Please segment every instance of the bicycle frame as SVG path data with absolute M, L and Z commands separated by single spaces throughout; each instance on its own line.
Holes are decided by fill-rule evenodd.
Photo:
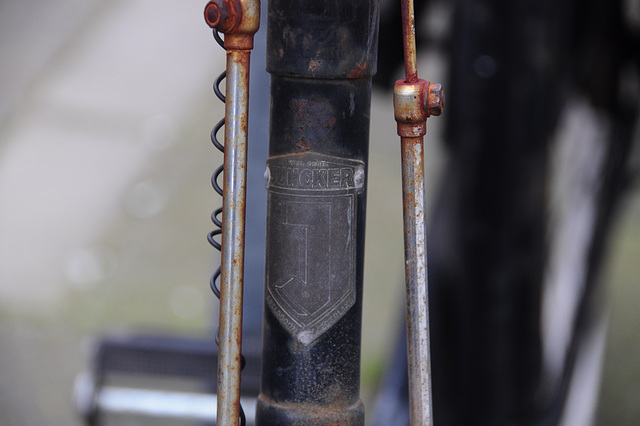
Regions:
M 364 408 L 359 398 L 360 352 L 364 241 L 371 79 L 375 70 L 377 51 L 377 6 L 369 0 L 327 3 L 274 0 L 269 2 L 267 38 L 267 69 L 271 74 L 271 110 L 269 152 L 267 163 L 267 241 L 261 395 L 258 401 L 257 424 L 363 424 Z
M 562 325 L 569 341 L 551 371 L 539 340 L 550 336 L 540 329 L 540 302 L 548 297 L 544 268 L 562 260 L 555 257 L 572 237 L 562 232 L 558 249 L 545 253 L 545 180 L 550 140 L 563 97 L 566 50 L 557 49 L 573 35 L 567 14 L 575 9 L 597 10 L 592 6 L 517 3 L 509 7 L 485 0 L 459 3 L 451 51 L 452 118 L 448 138 L 451 156 L 434 216 L 433 241 L 439 249 L 431 259 L 432 284 L 438 424 L 502 424 L 543 422 L 557 425 L 571 408 L 594 407 L 570 395 L 581 379 L 579 366 L 598 318 L 592 309 L 597 296 L 596 275 L 607 230 L 621 191 L 638 107 L 616 100 L 620 90 L 592 93 L 594 103 L 608 110 L 614 120 L 599 171 L 583 170 L 586 176 L 604 178 L 589 200 L 594 210 L 593 239 L 577 251 L 584 254 L 584 291 L 576 296 L 575 318 Z M 371 14 L 354 12 L 361 4 L 275 0 L 271 6 L 269 69 L 273 76 L 271 142 L 266 178 L 269 197 L 264 356 L 249 342 L 244 346 L 250 368 L 243 374 L 244 395 L 257 395 L 258 367 L 263 362 L 263 380 L 258 415 L 262 424 L 318 423 L 362 424 L 362 406 L 358 399 L 362 242 L 367 180 L 368 87 L 375 62 L 355 58 L 364 45 L 354 38 L 376 32 Z M 214 222 L 225 229 L 221 290 L 214 276 L 212 288 L 222 295 L 220 350 L 198 342 L 133 340 L 128 342 L 102 341 L 96 367 L 98 392 L 86 399 L 90 415 L 99 407 L 133 409 L 131 393 L 101 385 L 104 371 L 176 374 L 206 379 L 209 393 L 215 390 L 215 371 L 209 369 L 220 352 L 220 424 L 236 424 L 243 414 L 236 397 L 242 363 L 241 338 L 243 182 L 246 117 L 240 106 L 245 102 L 249 45 L 233 46 L 237 28 L 244 26 L 234 9 L 244 12 L 241 0 L 213 1 L 209 21 L 222 21 L 229 51 L 227 126 L 225 133 L 225 208 L 213 213 Z M 375 416 L 379 424 L 397 424 L 409 401 L 412 424 L 430 424 L 431 408 L 427 310 L 422 149 L 427 118 L 442 109 L 442 88 L 417 78 L 411 2 L 403 2 L 406 78 L 396 83 L 394 104 L 403 157 L 403 198 L 405 215 L 409 385 L 407 381 L 403 342 L 396 344 L 390 373 L 404 370 L 392 392 L 385 386 L 380 400 L 390 401 L 398 394 L 389 416 Z M 622 87 L 614 77 L 624 62 L 598 60 L 598 68 L 612 71 L 589 74 L 589 88 Z M 594 22 L 577 18 L 584 32 L 606 34 L 610 26 L 619 27 L 617 19 L 604 20 L 599 12 Z M 189 369 L 161 368 L 146 360 L 167 356 Z M 155 394 L 160 402 L 150 411 L 166 414 L 167 399 Z M 528 66 L 533 58 L 547 58 L 537 65 L 560 64 L 558 68 Z M 215 402 L 201 420 L 216 421 Z M 492 10 L 493 19 L 478 19 L 477 10 Z M 353 32 L 354 18 L 371 21 Z M 211 405 L 213 395 L 197 405 Z M 210 234 L 211 239 L 223 233 L 221 228 Z M 134 352 L 138 364 L 128 363 Z M 244 400 L 246 410 L 256 402 Z M 591 38 L 582 47 L 592 49 Z
M 376 1 L 361 0 L 345 4 L 272 0 L 269 4 L 267 39 L 267 70 L 272 74 L 269 155 L 265 176 L 268 196 L 267 215 L 265 299 L 261 390 L 256 418 L 258 424 L 364 424 L 364 409 L 359 398 L 359 372 L 369 116 L 372 77 L 376 70 L 379 9 Z M 431 424 L 430 373 L 426 285 L 426 257 L 424 211 L 423 136 L 426 132 L 426 117 L 439 114 L 442 107 L 442 88 L 417 78 L 413 3 L 402 1 L 407 79 L 396 84 L 395 105 L 398 132 L 402 139 L 407 281 L 408 332 L 412 403 L 410 408 L 413 424 Z M 219 373 L 219 411 L 224 410 L 226 397 L 225 377 L 233 376 L 233 399 L 227 403 L 230 411 L 238 412 L 240 343 L 226 344 L 237 340 L 242 317 L 237 312 L 242 300 L 242 246 L 237 245 L 242 236 L 242 215 L 226 209 L 228 205 L 244 206 L 243 180 L 236 181 L 236 146 L 243 148 L 247 138 L 234 139 L 239 122 L 246 126 L 246 115 L 234 116 L 234 107 L 228 108 L 225 141 L 225 182 L 222 226 L 221 325 Z M 243 26 L 242 1 L 212 0 L 205 11 L 208 23 L 236 41 L 236 28 Z M 227 95 L 245 97 L 235 91 L 236 80 L 227 79 Z M 228 49 L 228 70 L 237 68 Z M 236 360 L 235 367 L 227 363 L 227 350 Z M 228 276 L 238 276 L 238 282 L 229 283 Z M 229 424 L 235 424 L 238 418 L 235 414 Z M 234 227 L 230 235 L 224 227 Z

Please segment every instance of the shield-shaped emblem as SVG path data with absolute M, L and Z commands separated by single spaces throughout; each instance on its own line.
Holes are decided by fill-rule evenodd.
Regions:
M 267 186 L 268 190 L 266 303 L 279 321 L 297 340 L 306 345 L 311 343 L 334 324 L 354 305 L 356 298 L 355 280 L 356 248 L 355 235 L 357 216 L 357 197 L 364 187 L 364 166 L 362 162 L 310 153 L 271 157 L 267 162 Z

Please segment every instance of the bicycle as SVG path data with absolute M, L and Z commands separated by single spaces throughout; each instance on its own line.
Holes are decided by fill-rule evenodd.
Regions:
M 560 71 L 537 68 L 527 69 L 529 49 L 520 49 L 517 43 L 491 54 L 481 54 L 497 44 L 490 24 L 505 23 L 505 32 L 525 39 L 529 46 L 536 46 L 540 32 L 526 33 L 526 23 L 532 21 L 541 29 L 562 29 L 563 19 L 549 19 L 548 4 L 533 6 L 523 2 L 503 10 L 489 2 L 461 2 L 455 28 L 469 29 L 469 33 L 456 33 L 459 55 L 455 55 L 450 122 L 451 165 L 444 178 L 445 187 L 434 223 L 445 223 L 434 228 L 431 265 L 436 275 L 431 302 L 434 344 L 434 382 L 442 397 L 435 399 L 435 413 L 443 424 L 502 424 L 508 421 L 531 424 L 557 424 L 561 420 L 582 346 L 599 322 L 590 300 L 594 297 L 595 277 L 607 228 L 610 224 L 615 200 L 619 199 L 625 160 L 631 147 L 630 129 L 637 118 L 637 106 L 627 103 L 622 114 L 615 111 L 615 99 L 600 99 L 620 120 L 621 137 L 610 142 L 611 152 L 605 157 L 606 187 L 592 199 L 598 215 L 589 249 L 592 260 L 581 301 L 573 321 L 576 326 L 559 370 L 550 371 L 539 342 L 543 331 L 538 321 L 543 298 L 543 273 L 546 263 L 543 177 L 548 163 L 546 152 L 563 100 L 554 77 L 565 73 L 568 65 L 560 60 Z M 268 233 L 277 235 L 289 232 L 298 242 L 315 232 L 320 240 L 327 237 L 302 219 L 318 209 L 354 210 L 353 200 L 334 207 L 334 201 L 325 195 L 316 195 L 320 207 L 310 208 L 294 197 L 333 182 L 344 199 L 360 198 L 356 177 L 365 167 L 366 148 L 360 146 L 337 163 L 347 148 L 341 146 L 337 156 L 329 147 L 329 158 L 315 155 L 312 149 L 324 143 L 305 136 L 300 128 L 289 124 L 293 119 L 272 122 L 272 134 L 294 140 L 272 148 L 268 179 L 270 202 L 283 207 L 271 213 L 281 221 L 270 221 Z M 289 264 L 297 265 L 293 271 L 278 265 L 266 311 L 268 326 L 278 330 L 274 356 L 261 356 L 268 368 L 273 359 L 287 358 L 280 353 L 293 335 L 297 345 L 308 345 L 330 332 L 323 317 L 338 311 L 338 322 L 347 317 L 354 291 L 338 292 L 339 303 L 328 312 L 322 311 L 323 299 L 301 304 L 291 298 L 321 271 L 307 273 L 309 266 L 296 257 Z M 330 66 L 313 57 L 303 57 L 304 64 L 290 64 L 288 55 L 279 55 L 277 46 L 268 58 L 278 81 L 272 89 L 275 109 L 299 115 L 307 123 L 320 122 L 314 130 L 317 135 L 337 124 L 315 98 L 320 91 L 308 88 L 277 67 L 294 66 L 303 77 L 328 77 L 327 69 L 340 70 L 330 83 L 332 95 L 349 112 L 352 92 L 354 104 L 366 97 L 366 87 L 343 88 L 338 80 L 348 75 L 371 78 L 372 64 L 365 60 L 347 69 L 334 62 Z M 354 399 L 357 391 L 342 399 L 334 395 L 330 402 L 340 401 L 349 421 L 359 422 L 362 410 Z M 291 33 L 282 23 L 297 14 L 289 4 L 274 2 L 274 10 L 287 10 L 273 34 L 280 38 Z M 358 367 L 351 362 L 343 364 L 350 372 L 336 375 L 350 378 L 338 388 L 356 388 Z M 290 258 L 295 252 L 282 251 L 285 240 L 277 240 L 268 246 L 279 257 Z M 519 81 L 534 81 L 530 88 L 515 92 L 531 96 L 512 97 L 509 89 Z M 532 398 L 545 382 L 556 384 L 542 403 Z M 320 391 L 303 383 L 289 388 L 294 400 L 297 391 L 309 396 Z M 484 6 L 495 15 L 481 22 L 470 12 Z M 507 309 L 503 316 L 485 315 L 485 305 L 471 301 L 477 297 L 498 312 Z M 558 58 L 564 52 L 554 48 L 557 40 L 550 38 L 541 44 Z M 529 119 L 523 121 L 521 111 L 529 109 L 528 99 L 538 100 Z M 302 153 L 298 163 L 289 163 L 287 148 Z M 502 123 L 521 123 L 521 138 Z M 572 35 L 567 30 L 559 31 L 558 39 L 565 43 Z M 495 193 L 499 195 L 493 208 L 483 200 Z M 531 212 L 517 221 L 509 222 L 515 212 Z M 347 329 L 360 328 L 353 313 Z M 345 131 L 344 139 L 359 140 L 363 137 Z M 523 150 L 513 149 L 509 143 L 519 139 Z M 502 78 L 502 69 L 511 66 L 515 71 Z M 482 393 L 490 380 L 496 380 L 499 384 Z M 509 21 L 509 13 L 519 18 L 520 26 Z M 508 282 L 522 282 L 521 288 L 509 288 Z M 552 99 L 543 103 L 536 89 Z M 559 16 L 565 17 L 573 11 L 568 5 Z M 363 222 L 363 214 L 359 209 L 354 221 Z M 505 105 L 509 106 L 499 115 L 491 113 Z M 528 331 L 524 337 L 516 338 L 519 329 Z M 528 259 L 526 266 L 517 260 L 518 255 Z M 338 233 L 352 236 L 351 230 L 340 229 Z M 477 348 L 477 357 L 471 357 L 469 348 Z M 299 324 L 320 326 L 310 331 Z M 298 286 L 287 294 L 287 283 Z M 524 250 L 511 250 L 524 241 Z M 357 360 L 357 354 L 350 352 L 349 361 Z M 330 180 L 328 169 L 338 169 Z M 297 26 L 309 30 L 305 20 Z M 515 305 L 503 304 L 503 300 L 516 301 Z M 312 316 L 307 324 L 300 318 Z M 354 128 L 366 128 L 360 121 Z M 364 237 L 356 230 L 358 242 Z M 278 376 L 278 367 L 269 370 Z M 270 412 L 268 403 L 261 410 Z

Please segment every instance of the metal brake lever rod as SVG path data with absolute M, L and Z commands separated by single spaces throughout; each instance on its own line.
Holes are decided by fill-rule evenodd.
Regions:
M 396 81 L 394 89 L 394 110 L 398 133 L 401 139 L 404 233 L 405 247 L 405 275 L 407 319 L 407 344 L 409 393 L 410 425 L 415 426 L 432 426 L 431 374 L 430 359 L 427 277 L 424 183 L 424 136 L 426 132 L 426 119 L 432 115 L 440 115 L 444 104 L 444 95 L 440 84 L 434 84 L 418 78 L 416 53 L 414 8 L 412 0 L 402 0 L 403 41 L 406 79 Z
M 240 382 L 241 358 L 245 220 L 249 76 L 250 53 L 253 46 L 254 35 L 259 28 L 260 0 L 212 0 L 207 3 L 204 13 L 207 24 L 225 35 L 224 46 L 227 52 L 227 65 L 225 115 L 223 205 L 222 220 L 219 336 L 217 402 L 217 424 L 224 426 L 238 425 L 240 417 Z

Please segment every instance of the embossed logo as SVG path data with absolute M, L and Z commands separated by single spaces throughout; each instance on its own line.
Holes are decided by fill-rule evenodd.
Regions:
M 270 158 L 267 162 L 266 181 L 268 192 L 266 296 L 267 305 L 285 328 L 302 344 L 310 344 L 340 319 L 355 304 L 355 235 L 357 216 L 357 194 L 364 189 L 364 166 L 362 162 L 310 153 L 305 153 Z

